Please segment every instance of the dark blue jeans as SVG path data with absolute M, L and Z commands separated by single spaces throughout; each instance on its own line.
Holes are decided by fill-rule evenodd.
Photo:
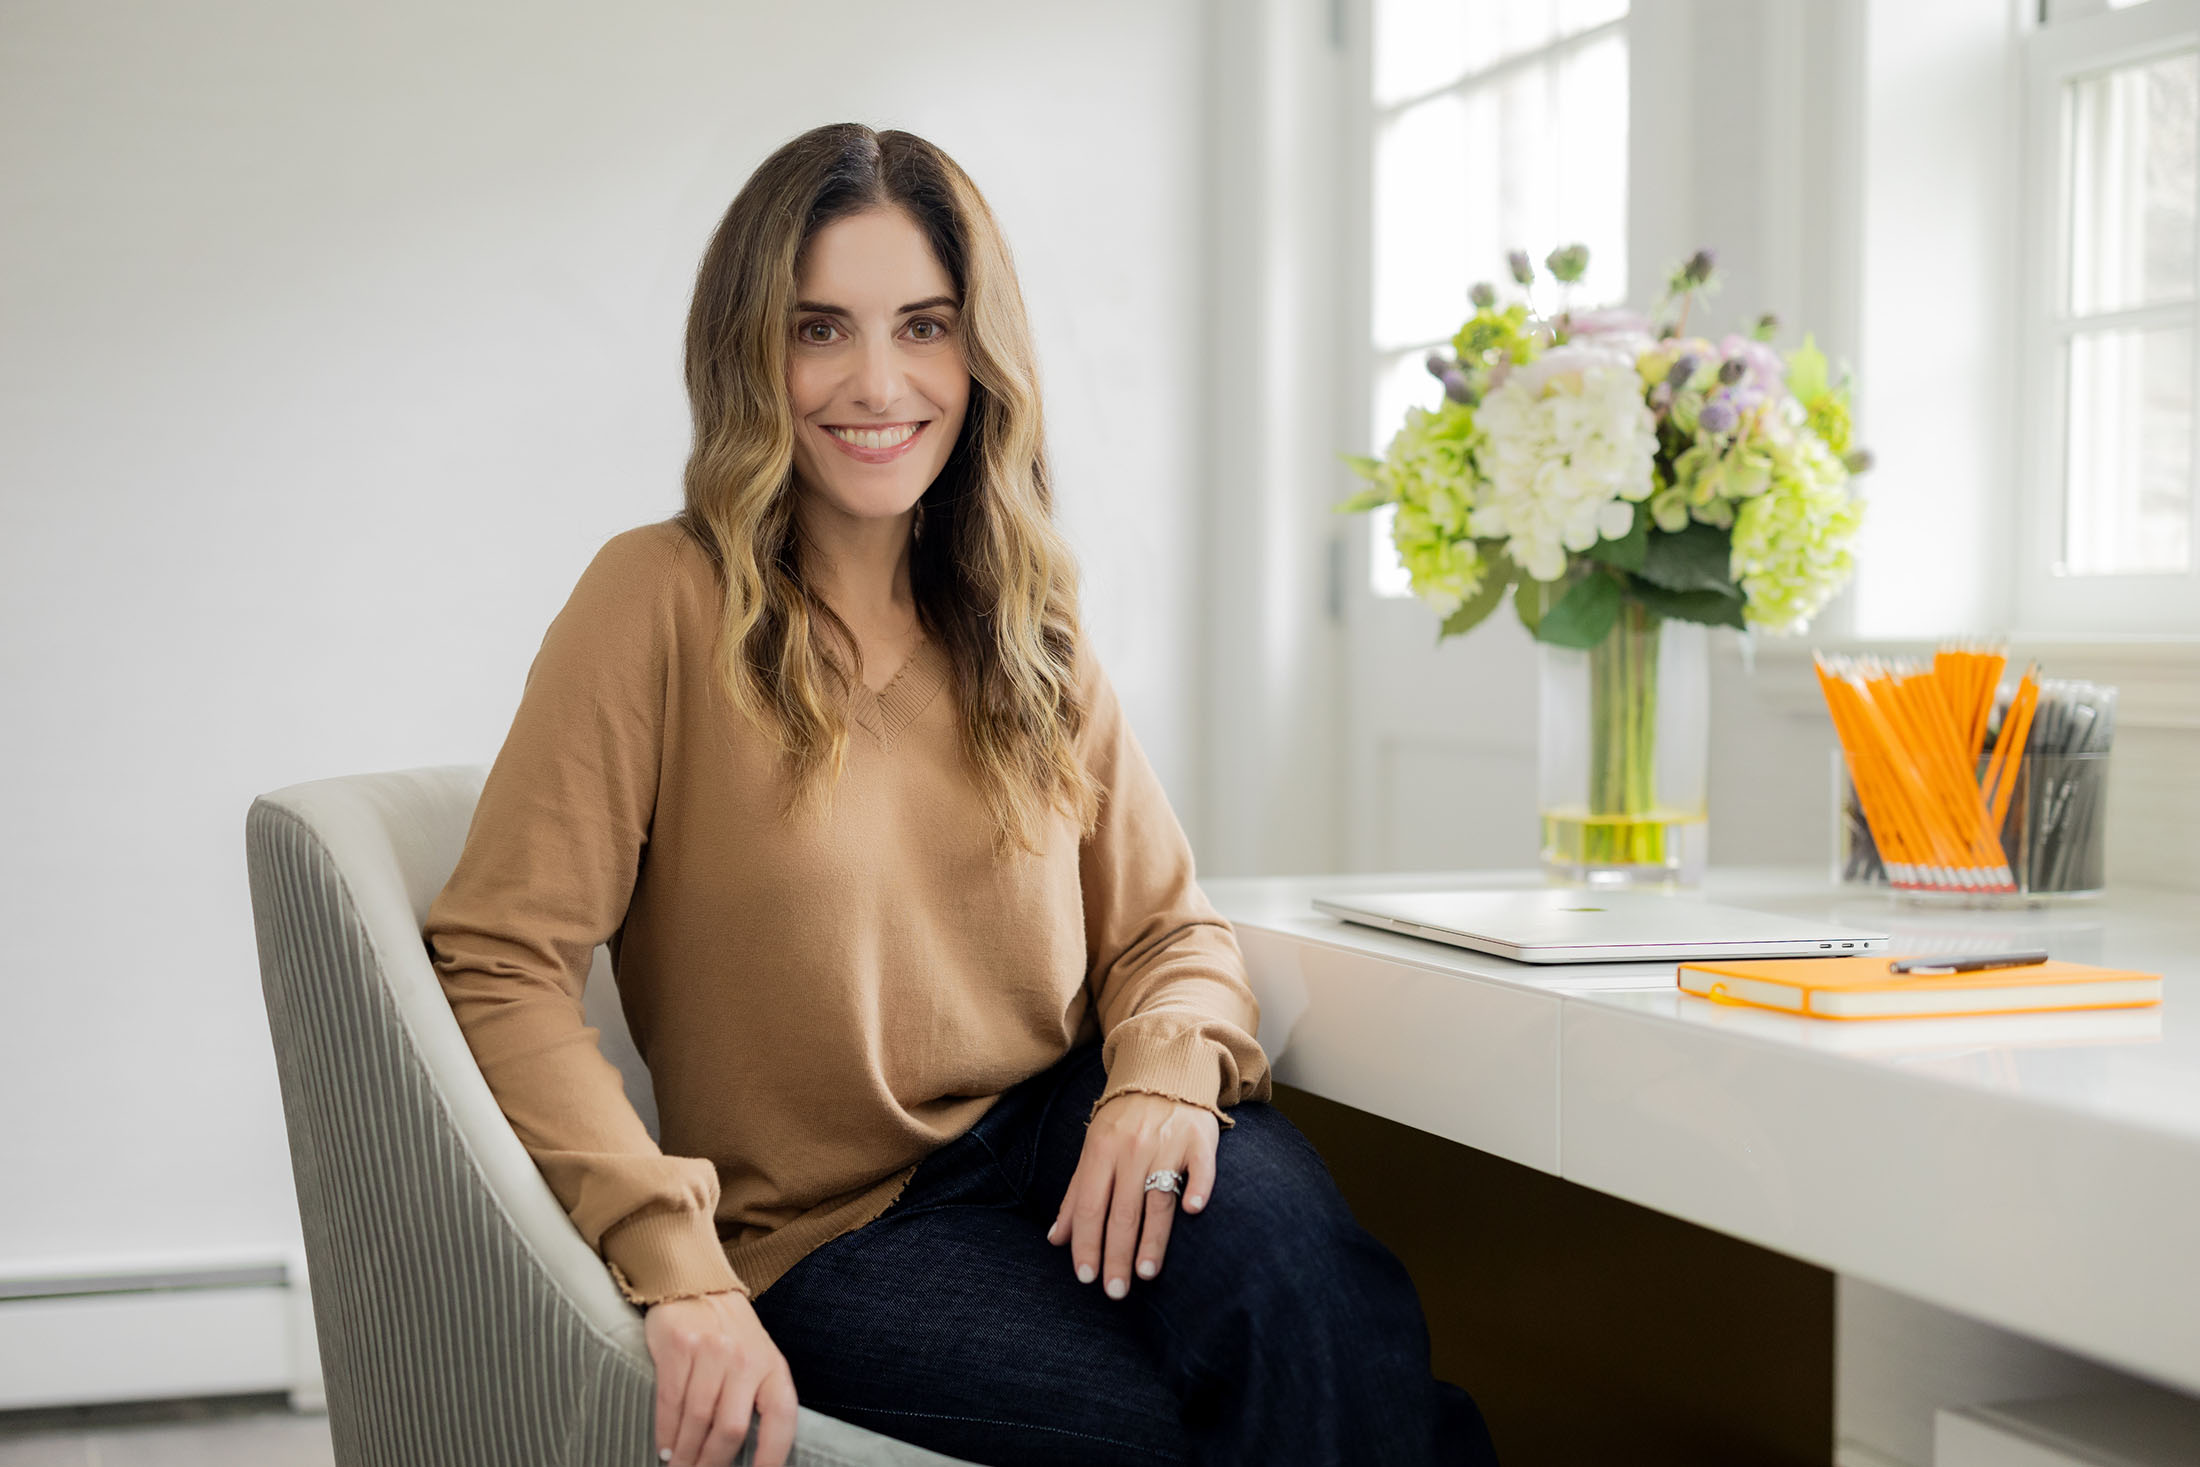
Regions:
M 1105 1081 L 1098 1044 L 1085 1045 L 1007 1092 L 968 1132 L 926 1157 L 897 1201 L 874 1221 L 815 1250 L 754 1301 L 807 1406 L 894 1437 L 984 1464 L 1366 1464 L 1495 1464 L 1479 1409 L 1462 1389 L 1432 1379 L 1425 1322 L 1414 1286 L 1397 1258 L 1355 1222 L 1311 1142 L 1267 1103 L 1239 1103 L 1219 1140 L 1214 1194 L 1200 1213 L 1179 1213 L 1157 1278 L 1136 1278 L 1122 1301 L 1076 1280 L 1069 1250 L 1045 1239 L 1081 1154 L 1088 1114 Z

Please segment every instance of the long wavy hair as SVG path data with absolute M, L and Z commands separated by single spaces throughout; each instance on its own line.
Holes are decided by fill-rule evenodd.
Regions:
M 1088 715 L 1073 670 L 1080 635 L 1077 564 L 1055 524 L 1034 350 L 1009 250 L 993 214 L 966 172 L 930 142 L 906 132 L 835 123 L 802 133 L 765 158 L 733 200 L 703 256 L 686 328 L 685 374 L 695 431 L 678 522 L 711 556 L 724 597 L 714 660 L 727 699 L 780 747 L 790 779 L 784 816 L 804 805 L 827 812 L 848 752 L 847 709 L 827 684 L 846 694 L 861 675 L 861 652 L 850 629 L 813 588 L 798 527 L 787 361 L 800 263 L 809 240 L 834 221 L 873 208 L 901 208 L 919 225 L 961 300 L 959 325 L 972 386 L 964 426 L 940 474 L 921 496 L 909 572 L 920 624 L 950 661 L 965 757 L 994 823 L 996 857 L 1015 847 L 1036 853 L 1047 812 L 1059 808 L 1088 836 L 1097 820 L 1100 793 L 1073 748 Z

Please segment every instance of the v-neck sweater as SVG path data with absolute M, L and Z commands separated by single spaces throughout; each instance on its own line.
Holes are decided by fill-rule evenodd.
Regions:
M 591 560 L 531 662 L 510 732 L 489 770 L 458 863 L 423 925 L 434 966 L 489 1088 L 579 1231 L 635 1304 L 729 1289 L 758 1294 L 812 1250 L 884 1212 L 926 1154 L 965 1132 L 1008 1089 L 1084 1042 L 1100 1039 L 1109 1081 L 1097 1107 L 1125 1091 L 1159 1094 L 1213 1111 L 1271 1094 L 1255 1002 L 1233 929 L 1199 889 L 1189 844 L 1090 644 L 1081 639 L 1074 670 L 1089 712 L 1075 751 L 1103 794 L 1098 826 L 1089 837 L 1058 809 L 1041 828 L 1040 852 L 994 856 L 991 818 L 962 750 L 951 658 L 926 636 L 883 689 L 848 686 L 849 749 L 828 813 L 780 817 L 789 785 L 777 747 L 727 701 L 711 661 L 723 594 L 704 549 L 670 519 L 614 535 Z M 623 1013 L 650 1074 L 660 1127 L 652 1138 L 583 1016 L 582 994 L 597 945 L 609 944 Z

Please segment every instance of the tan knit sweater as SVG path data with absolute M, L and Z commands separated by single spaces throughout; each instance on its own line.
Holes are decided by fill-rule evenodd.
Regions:
M 880 694 L 859 686 L 849 697 L 851 749 L 830 817 L 778 815 L 786 785 L 776 749 L 723 698 L 710 662 L 721 596 L 705 553 L 671 520 L 617 534 L 595 556 L 534 657 L 511 731 L 490 771 L 459 862 L 424 926 L 435 967 L 488 1085 L 575 1224 L 634 1303 L 734 1288 L 758 1294 L 811 1250 L 881 1214 L 925 1155 L 963 1132 L 1008 1088 L 1088 1039 L 1104 1035 L 1108 1093 L 1151 1091 L 1215 1110 L 1271 1093 L 1256 1011 L 1233 930 L 1200 892 L 1185 837 L 1089 645 L 1077 668 L 1092 713 L 1078 749 L 1105 794 L 1099 827 L 1088 840 L 1057 812 L 1041 857 L 993 858 L 991 822 L 959 747 L 950 662 L 928 638 Z M 610 942 L 626 1019 L 653 1078 L 661 1135 L 653 1142 L 583 1018 L 581 996 L 595 947 Z

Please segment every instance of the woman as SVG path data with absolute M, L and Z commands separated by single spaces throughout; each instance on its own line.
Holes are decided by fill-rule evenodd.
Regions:
M 644 1316 L 658 1381 L 657 1446 L 665 1461 L 722 1465 L 754 1428 L 760 1467 L 787 1458 L 797 1402 L 979 1462 L 1461 1462 L 1487 1459 L 1479 1417 L 1462 1391 L 1431 1381 L 1420 1306 L 1399 1263 L 1354 1223 L 1309 1144 L 1277 1113 L 1235 934 L 1197 888 L 1187 842 L 1079 625 L 1073 559 L 1053 525 L 1033 352 L 1006 246 L 978 190 L 952 161 L 916 136 L 844 124 L 806 132 L 764 161 L 730 207 L 703 260 L 688 325 L 687 374 L 696 431 L 681 515 L 610 539 L 546 634 L 454 873 L 424 929 L 445 989 L 489 1084 L 573 1221 Z M 623 1004 L 662 1118 L 653 1141 L 581 1019 L 580 996 L 596 944 L 611 942 Z

